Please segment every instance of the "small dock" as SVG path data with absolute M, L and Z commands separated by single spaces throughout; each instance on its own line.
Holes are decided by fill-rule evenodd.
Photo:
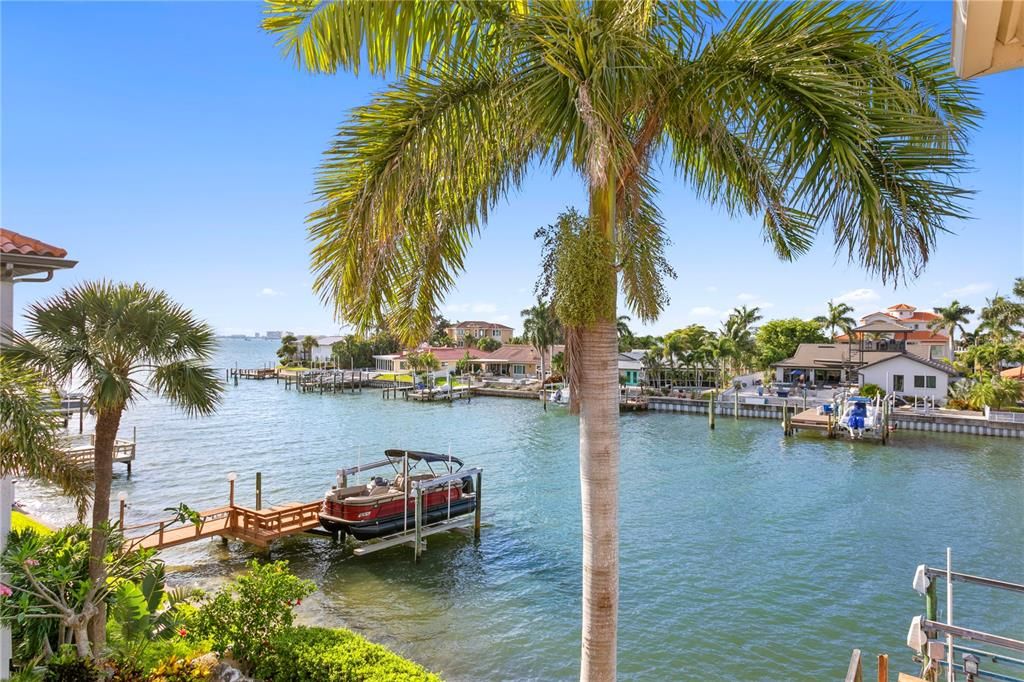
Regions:
M 471 395 L 469 387 L 449 388 L 430 388 L 409 390 L 405 392 L 405 399 L 423 402 L 446 401 L 452 402 L 456 400 L 465 399 L 469 400 Z
M 289 503 L 264 509 L 254 509 L 233 504 L 199 512 L 197 522 L 184 525 L 175 525 L 176 520 L 172 519 L 125 527 L 126 534 L 148 529 L 148 534 L 127 538 L 125 543 L 132 547 L 161 550 L 206 538 L 217 537 L 238 539 L 263 548 L 268 547 L 274 540 L 320 528 L 319 515 L 322 501 L 307 503 Z
M 276 368 L 255 368 L 249 369 L 237 368 L 226 370 L 226 380 L 233 378 L 237 381 L 238 378 L 253 380 L 259 380 L 274 379 L 278 376 Z
M 85 444 L 70 442 L 61 450 L 72 462 L 82 466 L 93 467 L 95 459 L 95 434 L 90 434 L 89 443 Z M 132 440 L 115 439 L 112 458 L 114 463 L 127 464 L 127 474 L 130 478 L 132 472 L 132 464 L 136 456 L 137 444 L 134 427 Z
M 373 379 L 373 373 L 363 370 L 311 370 L 294 375 L 285 377 L 285 389 L 294 388 L 301 392 L 309 392 L 320 393 L 361 392 L 363 387 L 370 386 Z

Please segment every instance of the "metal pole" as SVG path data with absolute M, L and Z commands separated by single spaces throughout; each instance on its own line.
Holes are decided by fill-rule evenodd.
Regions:
M 714 431 L 715 428 L 715 392 L 716 391 L 712 390 L 709 395 L 709 428 Z
M 261 472 L 256 472 L 256 501 L 255 506 L 256 510 L 260 510 L 262 506 L 262 476 Z
M 422 519 L 423 507 L 422 497 L 423 491 L 417 485 L 415 497 L 415 517 L 414 521 L 415 525 L 415 560 L 419 561 L 422 549 L 421 545 L 422 541 Z
M 946 552 L 946 600 L 947 616 L 946 620 L 948 625 L 953 625 L 953 595 L 951 563 L 952 559 L 951 548 L 947 547 Z M 955 682 L 956 677 L 955 674 L 954 661 L 953 638 L 952 634 L 947 634 L 946 640 L 947 656 L 947 682 Z
M 480 540 L 481 516 L 482 486 L 482 471 L 476 472 L 475 488 L 476 502 L 474 516 L 474 539 Z
M 409 497 L 408 492 L 409 488 L 408 473 L 408 454 L 406 450 L 403 456 L 403 493 L 404 497 L 403 514 L 403 532 L 407 532 L 408 528 L 408 505 Z
M 79 433 L 82 434 L 84 429 L 84 397 L 79 399 Z

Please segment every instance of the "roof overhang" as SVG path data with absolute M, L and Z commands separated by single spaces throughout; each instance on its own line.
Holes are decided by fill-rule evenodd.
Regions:
M 55 270 L 72 268 L 77 265 L 77 261 L 54 257 L 12 253 L 0 255 L 0 279 L 13 279 L 41 273 L 51 273 Z
M 957 75 L 964 79 L 994 73 L 1024 66 L 1024 0 L 953 0 L 952 42 L 952 62 Z

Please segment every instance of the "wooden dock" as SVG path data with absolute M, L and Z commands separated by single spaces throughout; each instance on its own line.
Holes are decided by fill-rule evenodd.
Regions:
M 227 370 L 228 377 L 240 378 L 254 380 L 276 379 L 277 375 L 277 368 L 263 368 L 243 369 L 237 368 Z
M 81 444 L 69 443 L 61 451 L 73 462 L 82 466 L 93 467 L 95 459 L 95 434 L 91 434 L 89 444 Z M 133 440 L 116 439 L 113 451 L 113 463 L 127 464 L 127 474 L 130 478 L 132 471 L 132 464 L 136 456 L 137 444 L 133 429 Z
M 313 392 L 321 394 L 326 392 L 333 393 L 349 391 L 353 393 L 361 391 L 363 387 L 370 386 L 374 376 L 371 372 L 363 370 L 310 370 L 285 378 L 285 389 L 293 388 L 301 392 Z
M 322 501 L 306 503 L 289 503 L 259 510 L 232 504 L 199 512 L 197 522 L 178 526 L 174 519 L 126 527 L 124 532 L 136 534 L 126 538 L 126 544 L 134 548 L 143 548 L 160 550 L 206 538 L 217 537 L 238 539 L 264 548 L 277 539 L 309 531 L 320 527 L 319 517 Z M 137 534 L 141 530 L 149 530 L 145 535 Z

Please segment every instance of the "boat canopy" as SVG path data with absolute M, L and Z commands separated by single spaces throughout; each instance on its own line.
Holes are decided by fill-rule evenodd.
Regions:
M 406 456 L 413 461 L 424 461 L 428 463 L 442 463 L 446 464 L 450 462 L 460 468 L 463 466 L 463 461 L 457 457 L 441 454 L 433 453 L 422 451 L 409 451 L 397 449 L 386 449 L 385 454 L 388 458 L 401 459 Z
M 850 396 L 847 402 L 858 403 L 871 403 L 872 399 L 862 396 Z

